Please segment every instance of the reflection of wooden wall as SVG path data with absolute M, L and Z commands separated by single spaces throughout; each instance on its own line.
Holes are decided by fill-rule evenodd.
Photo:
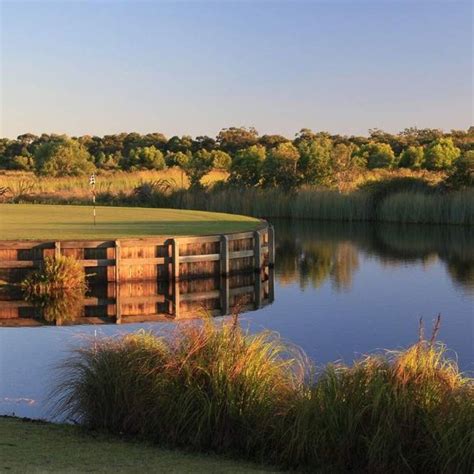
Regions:
M 256 272 L 235 274 L 231 276 L 217 276 L 200 279 L 168 280 L 155 280 L 112 282 L 105 285 L 91 285 L 87 295 L 83 302 L 82 316 L 69 324 L 123 323 L 153 321 L 163 321 L 229 314 L 233 311 L 249 311 L 273 302 L 274 292 L 273 269 L 267 266 Z M 25 326 L 42 324 L 35 317 L 35 308 L 20 299 L 21 294 L 16 287 L 6 291 L 0 291 L 0 326 Z
M 159 280 L 182 279 L 224 275 L 261 269 L 265 265 L 274 265 L 274 240 L 272 227 L 263 223 L 260 229 L 250 232 L 198 237 L 123 239 L 112 241 L 0 241 L 0 282 L 18 283 L 33 269 L 39 267 L 46 256 L 63 255 L 74 257 L 83 267 L 89 279 L 97 283 L 133 281 L 155 279 Z

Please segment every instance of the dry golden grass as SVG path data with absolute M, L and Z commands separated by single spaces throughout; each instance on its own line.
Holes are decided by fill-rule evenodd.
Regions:
M 9 188 L 8 196 L 18 196 L 26 194 L 30 196 L 69 198 L 78 198 L 90 196 L 89 176 L 71 177 L 40 177 L 31 172 L 0 171 L 0 188 Z M 189 188 L 189 181 L 186 175 L 177 168 L 170 168 L 160 171 L 153 171 L 149 170 L 132 172 L 102 172 L 96 175 L 96 193 L 121 193 L 130 194 L 136 186 L 142 183 L 160 180 L 166 180 L 173 189 Z M 220 180 L 226 180 L 229 173 L 219 170 L 213 170 L 203 178 L 203 184 L 208 185 Z

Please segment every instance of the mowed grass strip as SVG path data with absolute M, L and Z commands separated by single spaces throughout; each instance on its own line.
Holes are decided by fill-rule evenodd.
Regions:
M 24 204 L 0 204 L 0 240 L 71 239 L 113 239 L 131 237 L 148 237 L 160 235 L 201 235 L 252 230 L 258 226 L 259 221 L 253 218 L 239 215 L 188 210 L 111 207 L 97 207 L 96 225 L 93 224 L 93 207 L 84 206 Z
M 20 419 L 0 417 L 0 472 L 19 473 L 34 473 L 57 472 L 65 473 L 88 472 L 141 473 L 194 473 L 198 474 L 223 473 L 236 474 L 277 472 L 249 463 L 233 461 L 221 456 L 189 454 L 181 451 L 161 449 L 144 443 L 127 441 L 120 438 L 83 430 L 74 426 L 52 424 L 34 421 L 25 421 Z

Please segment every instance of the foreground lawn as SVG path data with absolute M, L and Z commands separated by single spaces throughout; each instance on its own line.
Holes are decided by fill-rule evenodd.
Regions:
M 163 209 L 111 207 L 97 207 L 97 224 L 93 226 L 92 207 L 82 206 L 23 204 L 0 204 L 0 240 L 39 239 L 112 239 L 128 237 L 142 237 L 158 235 L 199 235 L 251 230 L 259 224 L 256 219 L 244 216 L 198 211 Z
M 85 431 L 73 426 L 51 424 L 11 418 L 0 418 L 0 472 L 27 473 L 58 472 L 94 472 L 137 473 L 151 472 L 156 473 L 207 473 L 262 473 L 275 472 L 250 464 L 232 461 L 222 457 L 188 454 L 177 451 L 166 450 L 140 443 L 125 441 L 119 439 Z

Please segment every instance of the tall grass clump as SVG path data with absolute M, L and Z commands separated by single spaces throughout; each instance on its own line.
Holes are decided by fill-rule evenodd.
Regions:
M 313 367 L 302 353 L 272 333 L 264 332 L 253 335 L 241 329 L 235 319 L 222 325 L 208 321 L 202 324 L 189 323 L 170 334 L 159 336 L 150 332 L 141 332 L 116 338 L 99 339 L 76 350 L 62 367 L 61 377 L 54 395 L 59 413 L 91 428 L 132 435 L 170 446 L 182 446 L 196 450 L 221 452 L 271 463 L 287 468 L 314 472 L 321 469 L 325 472 L 409 472 L 460 473 L 471 472 L 474 465 L 474 382 L 460 373 L 455 362 L 448 359 L 444 345 L 422 338 L 408 350 L 365 357 L 350 366 L 338 363 L 319 368 Z
M 149 332 L 140 332 L 120 338 L 100 340 L 88 347 L 78 349 L 63 367 L 63 378 L 58 388 L 60 412 L 89 427 L 140 436 L 166 445 L 183 446 L 195 449 L 233 452 L 248 457 L 261 451 L 274 419 L 284 411 L 301 382 L 304 365 L 298 352 L 285 345 L 269 332 L 251 335 L 242 331 L 234 324 L 226 324 L 219 328 L 209 321 L 201 325 L 187 324 L 168 337 L 159 337 Z
M 276 461 L 288 467 L 317 468 L 324 466 L 330 472 L 345 472 L 351 470 L 366 472 L 403 472 L 464 473 L 471 472 L 474 462 L 474 435 L 472 431 L 474 420 L 474 382 L 460 373 L 455 363 L 446 357 L 446 348 L 441 344 L 423 340 L 404 351 L 389 352 L 382 356 L 368 356 L 350 366 L 335 363 L 321 369 L 316 380 L 302 393 L 295 397 L 295 402 L 275 432 L 275 439 L 285 438 L 274 452 Z
M 57 257 L 46 257 L 41 268 L 33 272 L 24 279 L 21 284 L 21 288 L 25 299 L 37 307 L 40 311 L 41 317 L 47 321 L 51 322 L 55 321 L 57 322 L 75 318 L 81 309 L 84 296 L 87 289 L 85 274 L 82 268 L 74 258 L 65 256 Z

